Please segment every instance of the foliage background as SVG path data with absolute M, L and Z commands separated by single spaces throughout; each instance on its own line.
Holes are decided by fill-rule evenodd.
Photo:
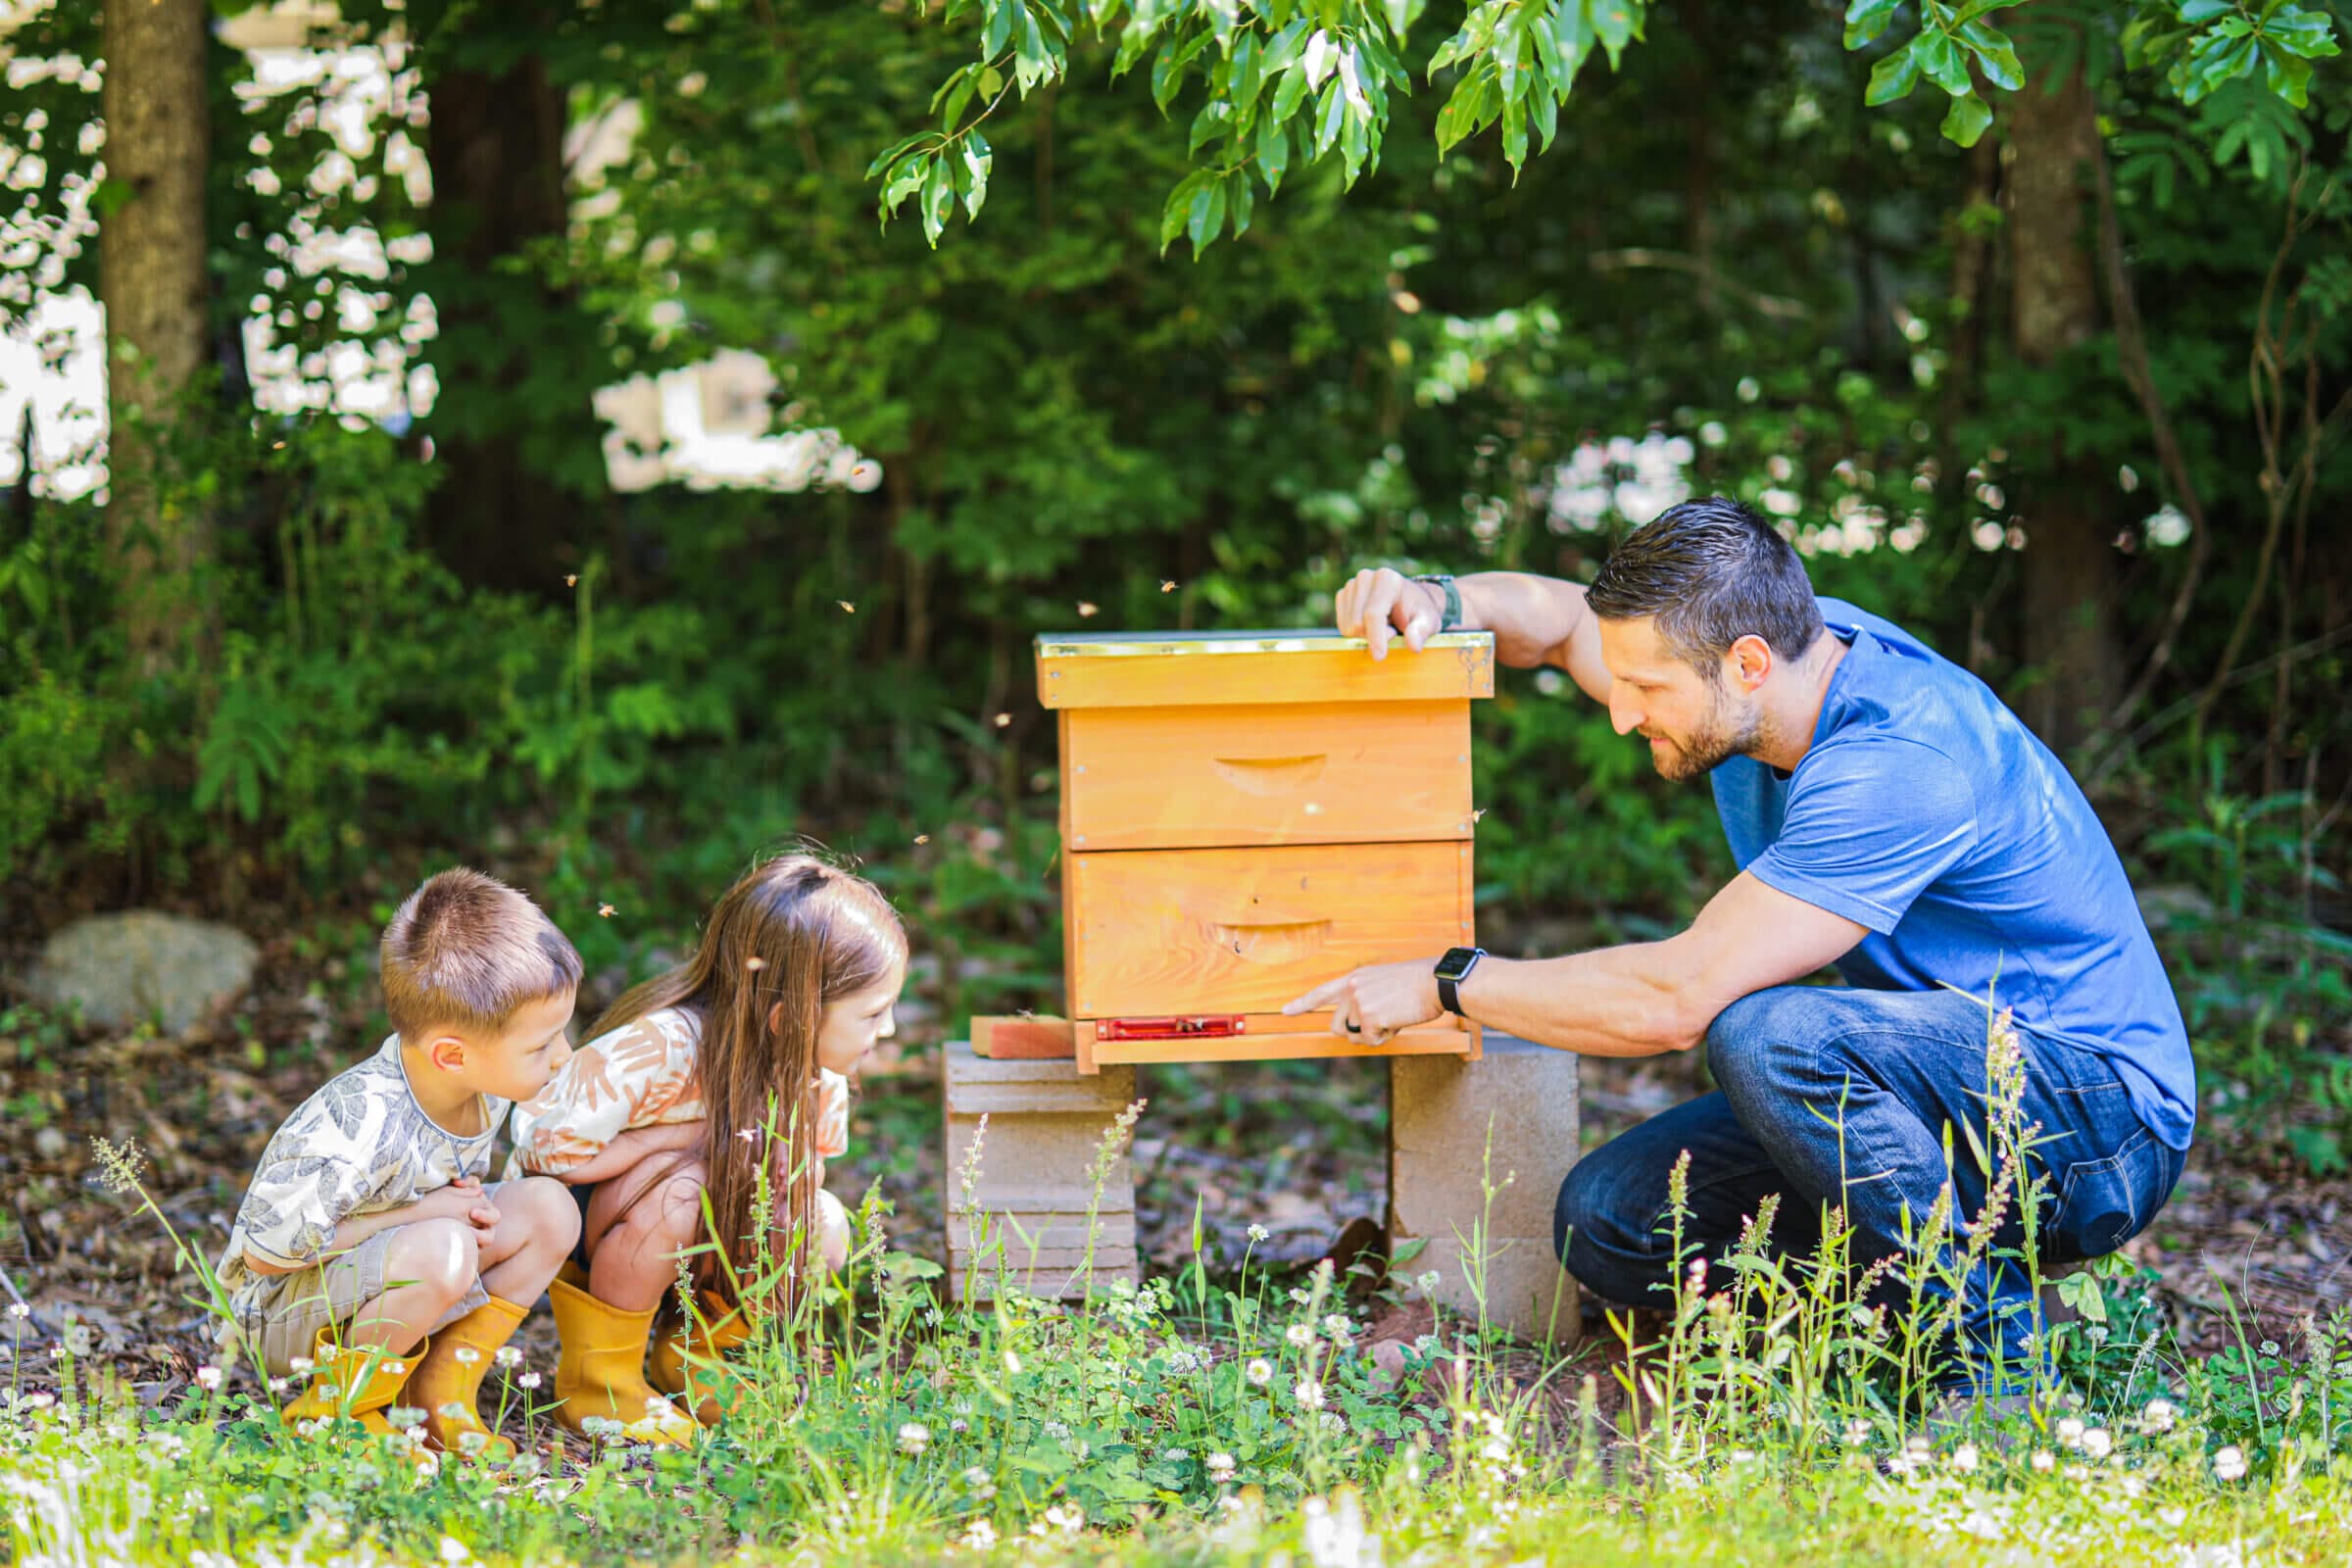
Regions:
M 931 242 L 911 212 L 878 222 L 874 156 L 930 122 L 934 89 L 987 46 L 985 15 L 758 0 L 506 6 L 349 4 L 310 41 L 382 55 L 394 89 L 359 136 L 332 111 L 335 75 L 269 81 L 219 27 L 206 48 L 205 370 L 144 418 L 139 518 L 23 480 L 0 514 L 0 865 L 16 943 L 82 908 L 160 901 L 296 929 L 363 929 L 422 866 L 488 861 L 539 892 L 609 982 L 682 940 L 709 895 L 757 849 L 807 834 L 863 858 L 918 922 L 945 1012 L 1057 1001 L 1051 735 L 1029 690 L 1028 640 L 1056 628 L 1315 624 L 1358 564 L 1590 574 L 1615 535 L 1680 491 L 1734 493 L 1788 519 L 1821 586 L 1916 627 L 2016 701 L 2078 764 L 2144 886 L 2168 889 L 2161 931 L 2215 1096 L 2314 1164 L 2337 1164 L 2346 1106 L 2345 668 L 2352 556 L 2327 520 L 2345 498 L 2346 82 L 2324 58 L 2299 108 L 2257 74 L 2185 96 L 2105 11 L 2060 4 L 2017 8 L 2027 86 L 1972 150 L 1943 138 L 1944 95 L 1867 105 L 1873 72 L 1911 32 L 1850 50 L 1838 10 L 1794 1 L 1648 7 L 1642 41 L 1579 75 L 1549 150 L 1515 171 L 1496 130 L 1440 146 L 1439 117 L 1468 66 L 1393 95 L 1377 165 L 1298 158 L 1242 236 L 1161 250 L 1201 87 L 1111 74 L 1116 44 L 1076 30 L 1067 74 L 994 110 L 985 213 Z M 1729 867 L 1703 793 L 1668 789 L 1556 678 L 1517 676 L 1478 715 L 1481 911 L 1501 944 L 1546 946 L 1653 933 L 1687 914 Z M 15 10 L 0 128 L 16 198 L 0 311 L 100 279 L 89 235 L 129 198 L 102 180 L 101 15 L 33 3 Z M 592 393 L 726 348 L 768 361 L 779 426 L 839 431 L 880 481 L 788 491 L 612 488 Z M 318 386 L 345 342 L 436 387 L 413 420 L 279 406 L 256 413 L 255 320 Z M 2018 202 L 2074 92 L 2091 128 L 2075 225 L 2035 226 Z M 124 589 L 123 530 L 192 518 L 202 546 L 158 601 Z M 2021 316 L 2052 265 L 2082 275 L 2054 353 Z M 631 118 L 624 155 L 593 169 L 549 132 Z M 368 228 L 385 242 L 369 257 L 318 260 L 309 239 Z M 1404 56 L 1428 60 L 1460 20 L 1426 15 Z M 2131 381 L 2136 340 L 2168 419 L 2161 431 Z M 2111 185 L 2115 243 L 2102 254 L 2092 173 Z

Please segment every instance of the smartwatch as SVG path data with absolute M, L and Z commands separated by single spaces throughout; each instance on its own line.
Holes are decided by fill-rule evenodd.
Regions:
M 1457 629 L 1461 624 L 1463 617 L 1463 607 L 1454 577 L 1448 574 L 1433 573 L 1417 575 L 1410 580 L 1415 582 L 1435 585 L 1441 589 L 1444 597 L 1444 607 L 1441 617 L 1440 632 Z
M 1467 978 L 1487 953 L 1482 947 L 1452 948 L 1437 963 L 1435 971 L 1441 1003 L 1446 1010 L 1465 1017 L 1459 1001 L 1458 984 Z

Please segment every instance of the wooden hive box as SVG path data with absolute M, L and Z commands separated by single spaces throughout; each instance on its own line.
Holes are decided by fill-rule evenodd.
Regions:
M 1331 1032 L 1329 1012 L 1283 1017 L 1282 1004 L 1357 965 L 1425 957 L 1473 942 L 1470 701 L 1493 695 L 1494 648 L 1491 633 L 1441 633 L 1418 655 L 1396 646 L 1377 663 L 1362 641 L 1328 632 L 1243 632 L 1042 635 L 1035 644 L 1041 703 L 1059 716 L 1065 978 L 1079 1064 L 1348 1055 L 1479 1054 L 1478 1030 L 1451 1016 L 1375 1046 L 1352 1046 Z

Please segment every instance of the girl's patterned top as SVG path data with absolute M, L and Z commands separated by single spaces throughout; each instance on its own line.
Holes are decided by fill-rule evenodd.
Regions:
M 706 1113 L 698 1075 L 700 1019 L 688 1009 L 662 1008 L 586 1043 L 538 1096 L 514 1108 L 514 1152 L 508 1175 L 540 1174 L 559 1176 L 590 1161 L 626 1129 L 701 1120 Z M 820 1159 L 838 1156 L 847 1151 L 848 1082 L 841 1075 L 819 1068 L 818 1114 L 812 1152 Z

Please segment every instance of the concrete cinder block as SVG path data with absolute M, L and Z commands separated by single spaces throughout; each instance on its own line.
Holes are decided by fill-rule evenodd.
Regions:
M 1080 1075 L 1073 1060 L 1027 1060 L 979 1057 L 965 1043 L 951 1043 L 945 1056 L 949 1278 L 953 1297 L 986 1298 L 1003 1280 L 1029 1294 L 1075 1298 L 1115 1279 L 1137 1279 L 1133 1175 L 1124 1134 L 1098 1194 L 1091 1174 L 1107 1132 L 1134 1097 L 1134 1069 L 1114 1066 L 1097 1075 Z M 979 1145 L 977 1176 L 967 1194 L 964 1168 L 976 1141 Z M 1090 1210 L 1094 1229 L 1091 1262 L 1088 1249 Z
M 1578 1058 L 1574 1054 L 1535 1045 L 1489 1029 L 1481 1061 L 1443 1056 L 1393 1058 L 1389 1236 L 1394 1249 L 1419 1238 L 1428 1244 L 1403 1272 L 1438 1271 L 1440 1304 L 1472 1317 L 1480 1310 L 1474 1276 L 1483 1264 L 1487 1321 L 1522 1338 L 1565 1345 L 1578 1337 L 1578 1288 L 1552 1251 L 1552 1222 L 1558 1187 L 1577 1158 L 1579 1143 Z

